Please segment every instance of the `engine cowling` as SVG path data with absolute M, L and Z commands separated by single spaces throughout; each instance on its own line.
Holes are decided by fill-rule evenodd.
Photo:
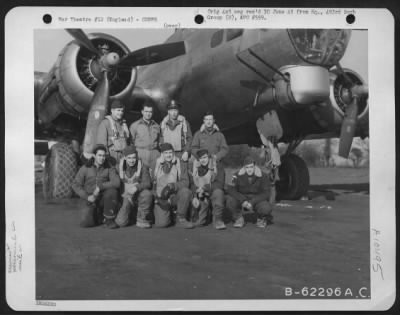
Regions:
M 41 121 L 45 122 L 53 120 L 60 112 L 64 112 L 73 116 L 79 116 L 83 113 L 88 112 L 90 103 L 93 97 L 98 81 L 98 67 L 94 61 L 95 57 L 91 52 L 72 41 L 60 53 L 51 74 L 51 82 L 43 90 L 42 94 L 39 99 L 39 106 L 42 113 Z M 110 100 L 118 99 L 123 100 L 130 97 L 135 86 L 137 76 L 137 72 L 136 68 L 127 69 L 125 68 L 117 68 L 109 73 L 110 91 Z M 94 33 L 88 35 L 95 47 L 105 54 L 109 52 L 117 53 L 121 58 L 129 53 L 129 49 L 126 45 L 116 38 L 110 35 L 101 33 Z M 53 98 L 56 98 L 60 106 L 57 110 L 52 110 L 50 107 L 54 106 Z M 48 102 L 53 104 L 45 104 Z
M 350 81 L 354 86 L 366 87 L 365 82 L 359 74 L 349 69 L 343 69 L 343 72 L 336 69 L 330 71 L 323 67 L 311 65 L 297 65 L 293 66 L 286 66 L 279 69 L 279 74 L 275 75 L 271 85 L 256 95 L 255 106 L 265 107 L 274 104 L 289 111 L 304 108 L 308 108 L 320 126 L 328 132 L 333 131 L 335 132 L 339 130 L 342 124 L 346 109 L 349 103 L 348 99 L 351 94 Z M 366 94 L 359 99 L 358 116 L 357 120 L 359 128 L 363 130 L 367 130 L 368 118 L 368 96 Z
M 343 73 L 335 69 L 335 70 L 330 71 L 330 91 L 328 100 L 315 104 L 310 107 L 314 117 L 322 127 L 330 131 L 340 129 L 342 124 L 346 109 L 349 103 L 345 99 L 348 87 L 348 83 L 345 78 Z M 368 113 L 369 105 L 367 96 L 362 96 L 359 101 L 357 121 L 360 128 L 364 125 L 368 124 Z M 361 76 L 353 70 L 347 69 L 343 69 L 348 79 L 350 79 L 355 85 L 365 86 L 365 82 Z
M 307 65 L 294 65 L 290 66 L 286 66 L 279 69 L 279 74 L 276 74 L 273 79 L 272 86 L 267 88 L 259 94 L 256 101 L 258 105 L 269 104 L 274 103 L 287 110 L 295 110 L 301 108 L 307 107 L 316 102 L 321 102 L 329 97 L 329 73 L 327 69 L 321 66 Z

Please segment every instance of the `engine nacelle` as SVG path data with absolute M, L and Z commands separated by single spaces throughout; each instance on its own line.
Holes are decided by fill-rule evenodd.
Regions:
M 95 66 L 95 57 L 91 52 L 72 41 L 65 47 L 59 55 L 50 75 L 50 82 L 44 88 L 39 98 L 39 114 L 41 122 L 48 122 L 53 120 L 62 112 L 78 117 L 83 113 L 87 113 L 96 88 L 98 83 L 96 72 L 99 68 Z M 130 97 L 135 86 L 137 75 L 137 71 L 134 67 L 132 71 L 116 68 L 115 71 L 110 71 L 109 77 L 110 87 L 110 100 L 118 99 L 123 100 Z M 107 34 L 97 33 L 93 33 L 88 35 L 94 46 L 104 53 L 111 52 L 116 53 L 121 57 L 129 53 L 129 49 L 126 45 L 116 38 Z M 59 105 L 58 108 L 54 108 L 55 101 Z
M 307 107 L 317 102 L 321 102 L 327 99 L 330 94 L 329 77 L 329 73 L 327 69 L 319 66 L 305 65 L 300 65 L 296 66 L 286 66 L 279 69 L 280 74 L 275 74 L 273 82 L 273 86 L 268 88 L 259 94 L 256 101 L 257 105 L 262 104 L 269 104 L 274 103 L 285 109 L 290 110 Z
M 348 89 L 348 84 L 345 79 L 343 73 L 341 73 L 337 70 L 330 71 L 330 91 L 329 98 L 322 102 L 315 104 L 310 107 L 314 117 L 322 127 L 328 130 L 335 130 L 341 127 L 345 113 L 346 108 L 348 103 L 344 100 L 346 89 Z M 368 124 L 368 111 L 369 105 L 367 96 L 362 96 L 359 101 L 358 114 L 357 118 L 359 127 L 362 128 L 364 124 Z M 359 74 L 352 70 L 348 69 L 343 69 L 349 79 L 357 85 L 365 85 L 365 82 Z

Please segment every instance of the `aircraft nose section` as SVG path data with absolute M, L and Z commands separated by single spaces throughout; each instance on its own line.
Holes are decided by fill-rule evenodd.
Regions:
M 351 30 L 337 29 L 289 29 L 288 33 L 294 47 L 301 58 L 307 62 L 324 66 L 331 66 L 336 64 L 343 56 L 347 47 L 351 34 Z

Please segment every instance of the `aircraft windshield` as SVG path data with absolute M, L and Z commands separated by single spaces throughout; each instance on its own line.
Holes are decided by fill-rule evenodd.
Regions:
M 328 65 L 330 66 L 336 64 L 344 54 L 350 38 L 351 30 L 318 29 L 292 29 L 288 31 L 292 42 L 300 56 L 308 62 L 323 65 Z

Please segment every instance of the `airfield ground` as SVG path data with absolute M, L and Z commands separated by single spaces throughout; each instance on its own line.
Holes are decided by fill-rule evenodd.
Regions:
M 227 230 L 217 231 L 211 226 L 189 230 L 175 228 L 142 230 L 133 226 L 110 231 L 102 227 L 83 229 L 78 226 L 77 199 L 45 203 L 38 184 L 36 195 L 36 298 L 46 300 L 92 300 L 181 299 L 276 299 L 285 298 L 285 288 L 300 290 L 304 287 L 352 289 L 354 299 L 360 288 L 366 287 L 368 295 L 370 282 L 369 225 L 369 169 L 333 168 L 310 169 L 311 181 L 310 200 L 294 201 L 281 201 L 274 212 L 274 223 L 264 230 L 255 227 L 254 223 L 249 223 L 242 229 L 234 229 L 229 222 Z M 254 220 L 254 216 L 249 215 L 247 219 Z M 326 200 L 333 196 L 336 200 Z

